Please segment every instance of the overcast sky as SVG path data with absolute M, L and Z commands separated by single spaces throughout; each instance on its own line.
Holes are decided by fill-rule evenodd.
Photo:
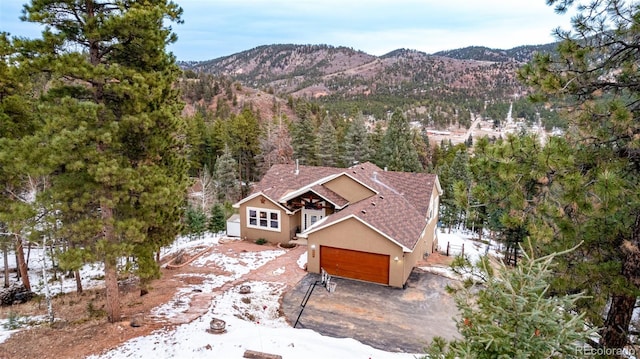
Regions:
M 545 6 L 545 0 L 174 0 L 184 9 L 183 24 L 171 25 L 180 39 L 169 48 L 180 60 L 204 60 L 216 58 L 268 44 L 325 44 L 350 47 L 375 55 L 381 55 L 399 48 L 415 49 L 429 53 L 475 45 L 506 49 L 522 45 L 532 45 L 553 42 L 552 30 L 557 27 L 569 28 L 569 15 L 556 15 L 551 7 Z M 0 0 L 0 31 L 6 31 L 15 36 L 39 37 L 39 29 L 34 24 L 22 23 L 19 18 L 23 0 Z

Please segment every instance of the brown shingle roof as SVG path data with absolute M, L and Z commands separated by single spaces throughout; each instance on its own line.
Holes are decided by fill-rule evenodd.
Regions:
M 260 182 L 257 183 L 252 190 L 251 194 L 261 192 L 277 202 L 282 197 L 287 194 L 312 184 L 324 178 L 343 172 L 345 169 L 329 167 L 300 166 L 296 175 L 296 165 L 278 164 L 270 168 Z
M 378 195 L 370 197 L 348 207 L 341 211 L 327 218 L 323 225 L 328 225 L 349 215 L 354 215 L 407 248 L 411 250 L 415 247 L 425 225 L 432 192 L 437 176 L 432 174 L 385 171 L 371 163 L 367 162 L 349 168 L 349 174 L 378 191 Z
M 341 208 L 348 204 L 348 200 L 342 197 L 330 189 L 322 185 L 318 184 L 310 188 L 319 195 L 328 200 L 335 205 L 340 208 Z
M 432 174 L 385 171 L 368 162 L 347 168 L 300 166 L 297 175 L 295 165 L 274 165 L 254 188 L 252 193 L 261 192 L 276 201 L 287 194 L 308 186 L 322 196 L 339 206 L 348 204 L 346 200 L 322 185 L 323 182 L 341 173 L 345 173 L 377 191 L 378 194 L 349 205 L 340 211 L 329 216 L 323 221 L 309 230 L 313 231 L 328 226 L 349 216 L 355 216 L 411 251 L 416 245 L 425 226 L 432 192 L 437 176 Z

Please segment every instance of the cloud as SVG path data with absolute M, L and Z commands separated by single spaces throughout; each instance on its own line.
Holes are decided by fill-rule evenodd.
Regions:
M 209 58 L 227 55 L 262 45 L 278 43 L 315 44 L 327 44 L 339 46 L 347 46 L 377 55 L 402 47 L 420 50 L 428 53 L 473 45 L 501 48 L 508 48 L 528 44 L 553 42 L 551 31 L 566 20 L 557 15 L 541 1 L 485 0 L 480 1 L 454 0 L 441 1 L 421 0 L 399 0 L 392 2 L 384 0 L 353 1 L 331 0 L 316 1 L 306 0 L 293 1 L 283 0 L 219 0 L 214 2 L 198 1 L 183 1 L 185 25 L 176 29 L 183 44 L 176 45 L 178 58 L 186 58 L 190 45 L 202 41 L 193 39 L 194 33 L 207 34 L 211 42 Z M 199 59 L 207 54 L 200 52 Z
M 262 45 L 281 43 L 310 44 L 325 44 L 349 47 L 378 55 L 403 47 L 423 51 L 427 53 L 473 45 L 501 48 L 509 48 L 520 45 L 552 42 L 551 31 L 558 26 L 568 27 L 569 17 L 556 15 L 551 7 L 546 6 L 543 0 L 516 1 L 512 0 L 350 0 L 175 0 L 184 10 L 183 19 L 185 24 L 171 24 L 178 37 L 178 42 L 169 47 L 180 60 L 206 60 L 228 55 Z M 21 23 L 19 19 L 21 6 L 19 1 L 0 1 L 0 20 L 4 31 L 29 37 L 40 36 L 37 25 Z

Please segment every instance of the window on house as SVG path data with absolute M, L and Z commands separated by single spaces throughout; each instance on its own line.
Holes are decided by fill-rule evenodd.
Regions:
M 256 228 L 276 231 L 280 231 L 280 211 L 255 208 L 247 208 L 247 216 L 248 220 L 247 226 L 251 228 Z

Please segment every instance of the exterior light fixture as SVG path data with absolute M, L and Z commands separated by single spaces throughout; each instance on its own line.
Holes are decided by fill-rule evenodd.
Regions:
M 399 261 L 399 257 L 397 256 L 395 256 L 394 259 L 394 261 L 398 262 Z
M 316 245 L 314 244 L 312 245 L 311 246 L 311 252 L 312 258 L 315 258 L 316 250 L 315 252 L 316 248 Z

